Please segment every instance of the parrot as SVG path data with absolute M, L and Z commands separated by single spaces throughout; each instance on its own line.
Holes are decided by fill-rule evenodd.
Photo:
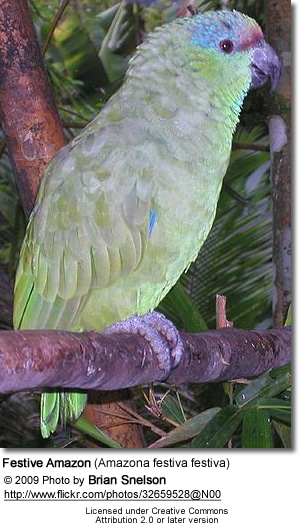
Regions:
M 59 329 L 77 332 L 92 330 L 100 331 L 112 325 L 150 314 L 195 259 L 213 224 L 220 191 L 230 157 L 233 136 L 245 96 L 251 88 L 261 87 L 269 81 L 272 90 L 277 88 L 281 72 L 280 58 L 265 39 L 262 30 L 255 20 L 238 11 L 217 10 L 197 13 L 190 17 L 178 18 L 151 31 L 131 59 L 122 85 L 85 129 L 59 151 L 45 169 L 34 208 L 30 217 L 21 250 L 15 282 L 14 329 Z M 42 437 L 49 437 L 59 423 L 78 419 L 86 403 L 86 391 L 65 390 L 42 391 L 40 421 Z

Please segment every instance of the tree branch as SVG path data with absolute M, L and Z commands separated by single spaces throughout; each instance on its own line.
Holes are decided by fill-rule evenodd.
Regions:
M 291 362 L 291 328 L 281 328 L 264 331 L 251 331 L 227 328 L 228 329 L 213 330 L 200 334 L 192 334 L 180 333 L 184 346 L 184 353 L 179 365 L 170 371 L 169 377 L 159 368 L 157 359 L 148 342 L 140 335 L 115 334 L 111 335 L 92 332 L 74 333 L 63 331 L 0 331 L 0 393 L 50 387 L 74 388 L 108 390 L 122 389 L 155 381 L 165 381 L 169 383 L 220 381 L 244 377 L 255 376 L 267 370 Z
M 289 304 L 291 300 L 291 6 L 289 0 L 281 0 L 277 1 L 267 0 L 265 4 L 265 14 L 267 39 L 279 53 L 282 63 L 282 75 L 276 97 L 276 103 L 269 121 L 269 129 L 271 160 L 272 204 L 273 212 L 273 256 L 274 272 L 273 325 L 279 327 L 283 325 Z
M 66 142 L 55 104 L 47 73 L 43 61 L 26 0 L 10 1 L 0 0 L 0 81 L 1 85 L 0 94 L 0 110 L 1 122 L 12 164 L 16 174 L 16 179 L 25 212 L 28 217 L 34 204 L 41 176 L 46 166 L 55 154 Z

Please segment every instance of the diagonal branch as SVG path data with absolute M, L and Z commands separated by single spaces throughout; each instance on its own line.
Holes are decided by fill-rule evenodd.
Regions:
M 0 393 L 49 387 L 53 388 L 58 387 L 109 390 L 120 389 L 162 380 L 170 383 L 218 381 L 258 375 L 263 372 L 290 362 L 291 356 L 291 328 L 281 328 L 264 331 L 251 331 L 227 328 L 229 329 L 212 330 L 201 334 L 193 334 L 179 333 L 184 346 L 184 352 L 180 364 L 166 376 L 163 370 L 159 369 L 157 358 L 147 341 L 139 335 L 116 334 L 110 335 L 93 332 L 73 333 L 62 331 L 0 331 Z
M 0 68 L 1 72 L 0 107 L 1 122 L 12 164 L 16 174 L 16 180 L 27 218 L 33 206 L 42 173 L 49 162 L 66 141 L 53 98 L 53 95 L 36 36 L 26 0 L 20 0 L 8 2 L 0 0 Z

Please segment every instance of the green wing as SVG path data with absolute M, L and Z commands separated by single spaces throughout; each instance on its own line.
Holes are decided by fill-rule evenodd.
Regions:
M 22 249 L 15 287 L 15 298 L 14 321 L 15 328 L 30 329 L 42 328 L 80 330 L 80 312 L 91 290 L 108 288 L 116 281 L 135 270 L 142 258 L 146 249 L 150 215 L 152 189 L 151 172 L 145 170 L 135 173 L 129 172 L 132 162 L 128 156 L 128 148 L 115 152 L 109 140 L 112 133 L 109 129 L 94 133 L 86 132 L 79 140 L 62 149 L 46 170 L 36 207 L 31 217 Z M 130 153 L 138 156 L 138 146 Z M 109 147 L 104 146 L 108 140 Z
M 61 329 L 78 331 L 82 329 L 82 310 L 92 291 L 108 288 L 114 283 L 136 269 L 144 255 L 148 235 L 152 184 L 150 171 L 137 172 L 134 176 L 129 171 L 132 160 L 136 166 L 136 158 L 129 159 L 127 144 L 123 143 L 123 150 L 115 143 L 117 132 L 108 125 L 106 130 L 93 131 L 93 122 L 81 137 L 62 149 L 47 168 L 42 183 L 36 207 L 30 220 L 21 253 L 15 288 L 14 326 L 18 329 Z M 42 394 L 41 405 L 41 433 L 46 438 L 56 429 L 59 418 L 66 422 L 79 417 L 86 403 L 86 394 L 78 392 L 66 393 L 51 392 Z M 102 328 L 112 320 L 102 316 L 100 325 L 92 324 L 92 329 Z M 139 154 L 138 145 L 130 152 L 133 157 Z M 118 152 L 114 151 L 114 145 L 118 148 Z

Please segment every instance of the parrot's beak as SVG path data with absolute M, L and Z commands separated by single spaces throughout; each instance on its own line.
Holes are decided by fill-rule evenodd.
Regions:
M 280 60 L 278 56 L 272 47 L 263 40 L 258 43 L 254 50 L 251 63 L 251 73 L 252 77 L 251 82 L 251 88 L 258 88 L 262 86 L 270 79 L 271 87 L 270 92 L 273 92 L 278 86 L 281 74 L 281 64 Z

